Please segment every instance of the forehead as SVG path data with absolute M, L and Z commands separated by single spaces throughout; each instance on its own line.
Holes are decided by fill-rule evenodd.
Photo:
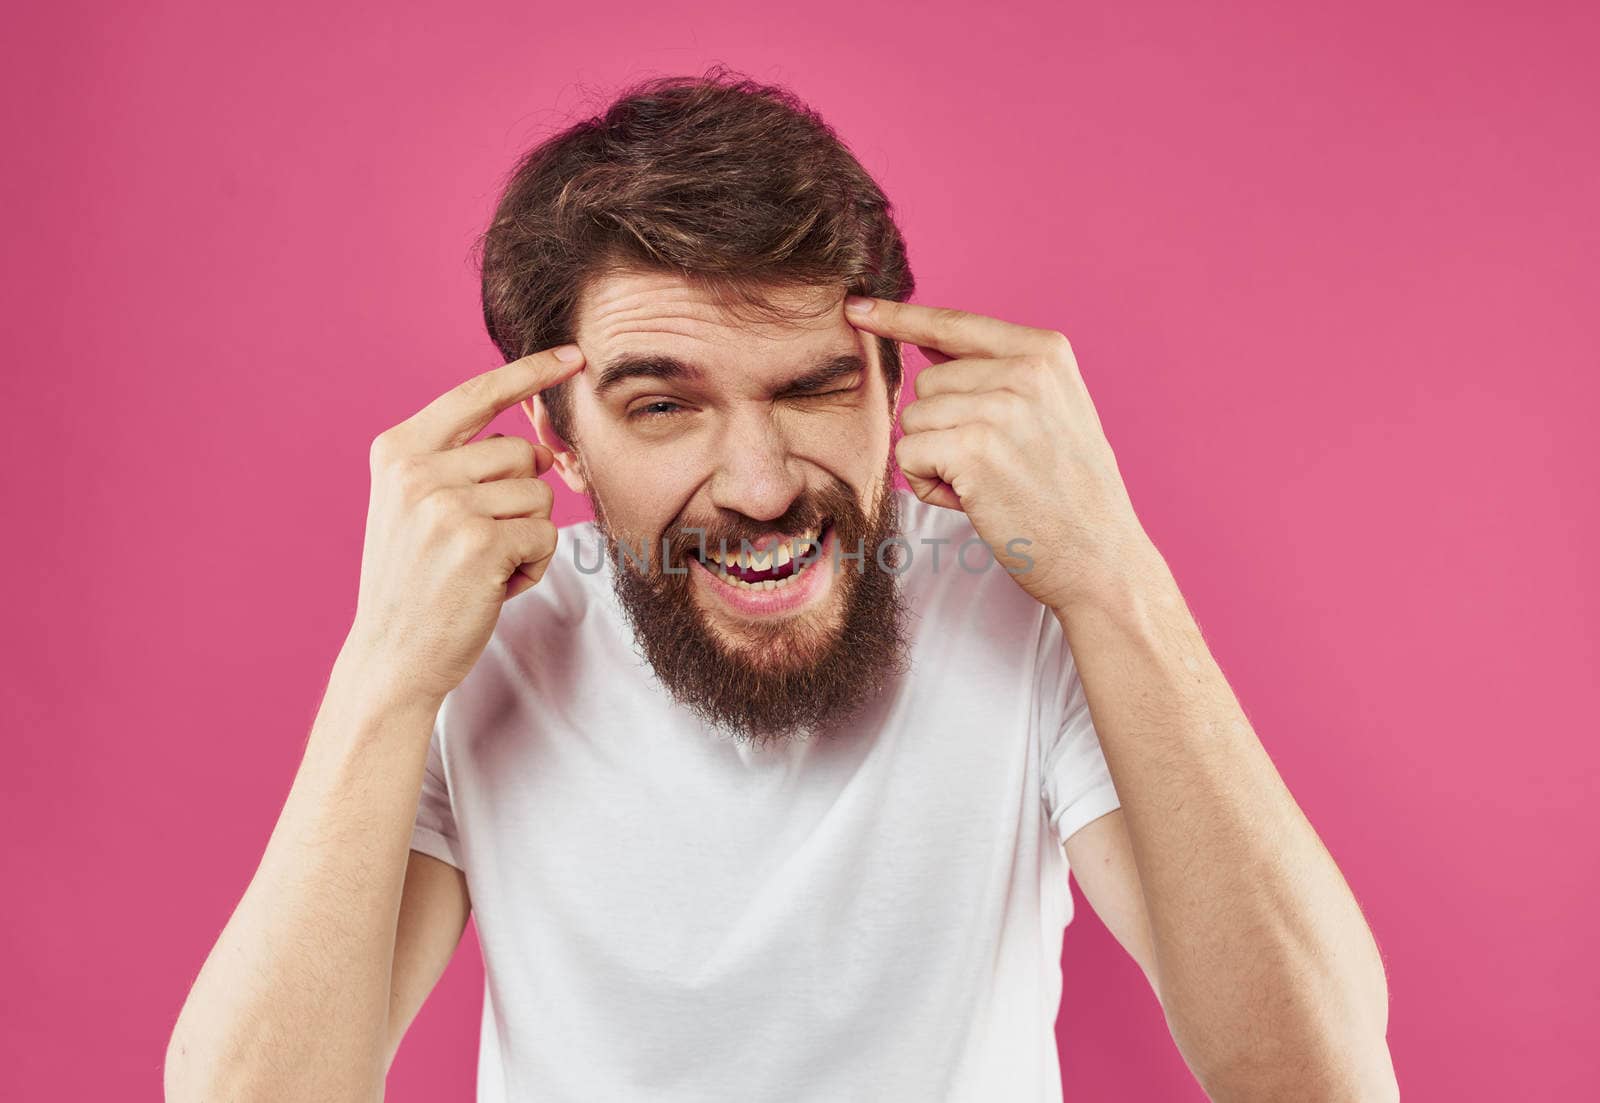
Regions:
M 842 290 L 786 285 L 767 292 L 774 302 L 794 315 L 780 319 L 756 318 L 719 305 L 711 291 L 695 287 L 671 273 L 628 272 L 603 276 L 587 284 L 577 304 L 575 337 L 592 364 L 621 353 L 654 353 L 675 356 L 714 368 L 737 365 L 746 372 L 790 368 L 828 352 L 857 351 L 870 357 L 860 333 L 842 316 Z

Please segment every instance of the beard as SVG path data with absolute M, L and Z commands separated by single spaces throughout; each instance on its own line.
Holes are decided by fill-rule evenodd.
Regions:
M 840 480 L 800 496 L 782 516 L 762 522 L 729 511 L 714 519 L 670 525 L 640 557 L 640 539 L 622 533 L 623 557 L 598 495 L 589 490 L 597 529 L 604 538 L 615 593 L 632 626 L 637 645 L 670 695 L 708 725 L 741 741 L 763 745 L 787 738 L 821 737 L 877 696 L 907 668 L 907 611 L 897 577 L 903 544 L 884 544 L 900 534 L 900 520 L 890 458 L 870 513 L 862 510 L 853 491 Z M 831 524 L 835 551 L 819 556 L 816 548 L 801 551 L 815 560 L 809 569 L 828 569 L 837 560 L 832 592 L 801 613 L 764 620 L 713 623 L 694 596 L 691 559 L 702 549 L 740 549 L 740 542 L 773 532 L 795 534 L 816 529 Z M 865 553 L 859 562 L 842 558 L 860 547 Z

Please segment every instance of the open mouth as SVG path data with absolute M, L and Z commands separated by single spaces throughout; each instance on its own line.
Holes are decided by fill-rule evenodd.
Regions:
M 722 581 L 736 588 L 756 591 L 781 589 L 790 585 L 819 561 L 832 527 L 831 519 L 825 519 L 820 526 L 784 540 L 762 551 L 745 551 L 739 547 L 730 547 L 724 556 L 721 547 L 707 547 L 705 556 L 694 555 L 708 571 Z

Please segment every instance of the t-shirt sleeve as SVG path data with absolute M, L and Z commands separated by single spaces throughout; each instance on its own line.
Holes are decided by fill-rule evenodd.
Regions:
M 1121 806 L 1094 727 L 1086 699 L 1064 632 L 1055 616 L 1046 609 L 1041 637 L 1039 683 L 1042 704 L 1042 799 L 1046 815 L 1061 843 L 1093 820 Z
M 430 737 L 427 759 L 422 781 L 418 807 L 413 828 L 410 848 L 463 870 L 464 866 L 461 858 L 450 794 L 442 753 L 442 717 L 445 710 L 441 709 Z

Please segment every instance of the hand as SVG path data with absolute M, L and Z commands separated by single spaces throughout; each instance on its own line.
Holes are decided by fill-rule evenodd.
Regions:
M 1154 549 L 1137 518 L 1067 338 L 1059 332 L 1023 326 L 972 313 L 889 300 L 851 297 L 871 305 L 865 313 L 844 312 L 849 323 L 866 332 L 915 344 L 931 361 L 914 379 L 915 400 L 903 409 L 895 455 L 913 491 L 924 502 L 965 512 L 998 561 L 1028 593 L 1057 613 L 1100 590 Z
M 466 444 L 503 410 L 577 373 L 584 362 L 576 346 L 562 346 L 573 351 L 573 361 L 558 359 L 555 348 L 535 353 L 467 380 L 373 440 L 370 455 L 372 481 L 356 616 L 347 645 L 360 652 L 364 665 L 393 674 L 395 691 L 436 704 L 466 677 L 490 639 L 503 602 L 538 583 L 555 552 L 558 532 L 550 517 L 552 489 L 540 476 L 554 463 L 551 450 L 520 437 L 499 435 Z

